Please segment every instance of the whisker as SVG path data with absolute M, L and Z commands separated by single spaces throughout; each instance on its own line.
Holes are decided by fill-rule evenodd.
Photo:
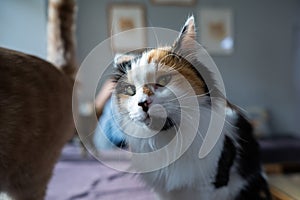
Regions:
M 111 25 L 110 29 L 111 27 L 110 32 L 110 36 L 111 38 L 110 43 L 111 53 L 114 54 L 115 54 L 113 46 L 113 40 L 112 42 L 113 37 L 112 39 L 113 33 L 113 27 L 115 22 L 113 17 L 112 23 L 111 21 Z
M 190 115 L 188 110 L 195 112 L 194 111 L 198 112 L 197 111 L 201 113 L 202 111 L 206 110 L 206 112 L 210 112 L 210 113 L 212 112 L 218 116 L 219 117 L 224 117 L 221 114 L 209 108 L 201 107 L 202 108 L 198 107 L 184 106 L 180 106 L 181 109 L 176 109 L 174 108 L 170 109 L 169 113 L 170 112 L 176 114 L 185 114 L 185 116 L 189 118 L 192 122 L 193 121 L 193 117 Z M 225 115 L 224 122 L 228 125 L 233 128 L 236 128 L 236 126 L 231 123 L 231 122 L 226 119 L 226 112 Z M 185 109 L 182 109 L 183 108 Z
M 155 37 L 156 45 L 159 46 L 160 46 L 159 43 L 158 37 L 154 27 L 150 19 L 149 18 L 149 23 L 152 31 Z
M 171 56 L 173 56 L 177 58 L 177 59 L 181 59 L 180 58 L 177 54 L 173 53 L 168 53 L 168 54 L 161 58 L 159 64 L 162 64 L 162 61 L 166 59 Z M 175 64 L 174 65 L 175 67 Z
M 179 99 L 194 98 L 202 97 L 206 97 L 207 95 L 212 93 L 213 89 L 211 89 L 211 90 L 205 93 L 197 95 L 193 95 L 189 96 L 186 94 L 189 94 L 189 91 L 180 96 L 173 99 L 167 101 L 174 101 Z

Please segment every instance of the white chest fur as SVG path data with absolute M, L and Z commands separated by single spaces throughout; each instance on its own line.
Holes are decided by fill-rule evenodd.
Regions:
M 201 113 L 199 127 L 197 134 L 190 146 L 178 159 L 165 167 L 149 172 L 141 174 L 142 179 L 157 192 L 158 198 L 163 200 L 192 199 L 216 200 L 221 199 L 232 199 L 244 184 L 244 182 L 240 176 L 236 174 L 234 167 L 231 171 L 231 178 L 227 186 L 219 189 L 216 189 L 212 183 L 214 182 L 218 167 L 218 161 L 222 152 L 225 134 L 234 140 L 231 134 L 234 130 L 229 123 L 235 120 L 234 114 L 232 113 L 226 118 L 228 123 L 226 123 L 222 133 L 212 151 L 204 158 L 200 159 L 198 155 L 209 123 L 210 115 L 210 110 L 205 108 L 200 110 Z M 129 144 L 134 151 L 141 152 L 155 150 L 163 145 L 161 141 L 168 141 L 164 138 L 173 133 L 165 133 L 153 138 L 140 140 L 136 138 L 128 138 Z M 165 156 L 165 160 L 171 160 L 172 154 L 173 153 L 169 152 L 163 156 Z M 140 160 L 133 160 L 133 167 L 140 166 Z M 147 165 L 147 156 L 143 161 L 143 166 Z M 188 129 L 185 133 L 181 133 L 183 137 L 188 133 Z M 142 127 L 141 130 L 134 130 L 137 131 L 147 131 Z M 172 129 L 168 131 L 173 131 L 176 129 Z

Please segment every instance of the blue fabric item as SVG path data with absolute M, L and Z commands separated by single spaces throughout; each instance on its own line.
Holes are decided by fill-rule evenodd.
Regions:
M 123 132 L 119 129 L 119 127 L 113 117 L 112 102 L 111 97 L 106 103 L 105 105 L 97 127 L 95 131 L 94 138 L 94 143 L 96 148 L 101 150 L 102 149 L 110 149 L 120 145 L 120 144 L 124 143 L 124 136 Z

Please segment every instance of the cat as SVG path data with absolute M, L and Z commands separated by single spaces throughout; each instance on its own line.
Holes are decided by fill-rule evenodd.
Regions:
M 11 50 L 0 48 L 0 123 L 0 193 L 5 193 L 15 200 L 40 200 L 44 198 L 47 184 L 52 174 L 52 170 L 63 146 L 71 137 L 74 133 L 74 129 L 72 113 L 72 82 L 70 78 L 51 64 L 39 58 Z
M 161 47 L 145 50 L 139 54 L 129 53 L 116 56 L 114 63 L 115 72 L 114 77 L 117 84 L 113 95 L 115 103 L 116 120 L 125 133 L 126 141 L 133 153 L 149 154 L 140 159 L 132 159 L 132 167 L 141 173 L 142 180 L 156 192 L 158 199 L 165 200 L 177 200 L 181 199 L 198 200 L 218 200 L 222 199 L 231 200 L 267 200 L 271 198 L 267 182 L 260 164 L 259 146 L 253 135 L 252 127 L 244 115 L 238 108 L 227 101 L 224 96 L 219 95 L 220 99 L 224 98 L 226 105 L 226 122 L 215 145 L 205 158 L 199 158 L 199 149 L 207 132 L 211 111 L 212 100 L 211 96 L 213 92 L 222 94 L 218 88 L 214 87 L 213 74 L 209 68 L 201 63 L 198 47 L 194 43 L 196 36 L 194 17 L 192 16 L 187 20 L 174 44 L 169 47 Z M 181 150 L 186 139 L 181 139 L 191 137 L 190 132 L 192 132 L 195 124 L 199 124 L 195 137 L 187 149 Z M 150 153 L 161 149 L 170 144 L 175 137 L 175 148 L 162 151 L 154 158 L 150 157 Z M 199 122 L 190 116 L 189 110 L 200 111 Z M 192 97 L 196 98 L 198 104 L 197 108 L 188 100 Z M 201 74 L 195 69 L 201 69 Z M 162 164 L 157 168 L 156 163 Z
M 48 57 L 52 64 L 39 58 L 23 53 L 3 48 L 0 48 L 0 150 L 0 200 L 41 200 L 45 198 L 47 185 L 51 177 L 54 166 L 59 157 L 63 146 L 74 134 L 75 127 L 73 121 L 72 106 L 73 76 L 75 69 L 74 62 L 74 42 L 72 39 L 75 31 L 73 27 L 74 22 L 75 0 L 54 0 L 49 2 L 49 42 L 48 46 L 49 50 Z

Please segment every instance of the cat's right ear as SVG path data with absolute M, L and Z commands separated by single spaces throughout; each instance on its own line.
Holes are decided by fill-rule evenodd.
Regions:
M 114 63 L 113 65 L 115 70 L 115 74 L 114 78 L 117 80 L 125 74 L 127 73 L 127 71 L 131 69 L 131 62 L 134 57 L 134 55 L 128 54 L 116 54 L 114 59 Z

